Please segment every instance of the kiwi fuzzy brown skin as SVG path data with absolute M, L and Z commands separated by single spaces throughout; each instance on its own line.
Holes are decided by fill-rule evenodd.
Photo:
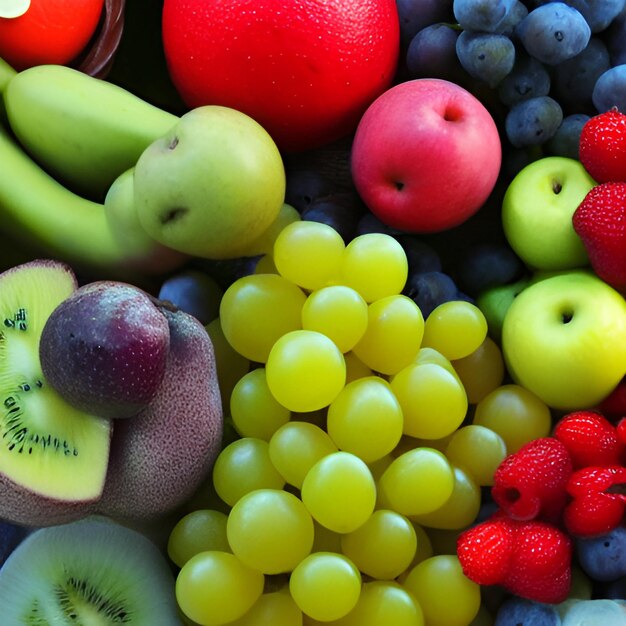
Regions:
M 212 342 L 204 326 L 194 317 L 182 311 L 163 306 L 161 310 L 168 322 L 170 331 L 170 346 L 163 381 L 152 402 L 132 419 L 115 421 L 107 476 L 102 497 L 97 506 L 97 512 L 121 521 L 150 521 L 166 516 L 186 501 L 210 472 L 214 461 L 221 448 L 223 432 L 223 413 Z
M 16 454 L 16 459 L 28 457 L 36 468 L 38 454 L 59 454 L 59 463 L 64 463 L 62 445 L 55 451 L 65 434 L 57 427 L 52 434 L 54 445 L 50 446 L 50 430 L 46 435 L 45 426 L 29 419 L 27 397 L 32 393 L 45 403 L 54 402 L 57 413 L 64 413 L 63 419 L 73 412 L 72 419 L 87 420 L 90 425 L 93 416 L 79 415 L 49 389 L 38 360 L 37 344 L 43 323 L 54 307 L 78 288 L 78 282 L 72 269 L 67 264 L 47 259 L 37 259 L 11 268 L 0 274 L 0 307 L 5 318 L 0 329 L 0 379 L 2 388 L 0 422 L 0 454 L 6 469 L 0 473 L 0 519 L 30 527 L 55 525 L 79 519 L 89 514 L 99 499 L 103 483 L 88 488 L 89 496 L 82 495 L 75 498 L 60 497 L 33 483 L 16 480 L 11 471 L 11 455 Z M 110 421 L 96 418 L 104 436 L 99 449 L 108 459 L 111 432 Z M 81 472 L 84 465 L 67 465 L 60 475 L 65 477 L 62 481 Z M 25 391 L 26 384 L 37 380 L 43 390 Z M 23 322 L 25 333 L 21 336 L 19 327 Z M 75 442 L 69 440 L 69 446 L 72 450 Z M 49 459 L 43 467 L 51 468 Z M 49 445 L 41 445 L 46 438 Z M 17 408 L 17 415 L 11 412 Z M 16 309 L 20 315 L 14 316 Z
M 169 347 L 169 330 L 167 322 L 148 293 L 133 285 L 117 281 L 101 280 L 83 285 L 53 311 L 45 325 L 40 340 L 40 358 L 43 372 L 48 381 L 67 402 L 78 409 L 108 418 L 125 418 L 133 416 L 146 406 L 154 396 L 164 375 L 166 358 Z

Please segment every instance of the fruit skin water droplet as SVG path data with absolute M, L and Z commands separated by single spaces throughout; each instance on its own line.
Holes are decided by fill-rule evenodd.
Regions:
M 24 15 L 29 8 L 31 3 L 30 0 L 0 0 L 0 18 L 5 18 L 12 19 Z

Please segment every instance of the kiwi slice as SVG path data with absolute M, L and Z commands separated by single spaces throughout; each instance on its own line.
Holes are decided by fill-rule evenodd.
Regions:
M 39 358 L 39 341 L 45 322 L 55 308 L 78 288 L 76 278 L 69 266 L 58 262 L 41 260 L 16 266 L 0 274 L 0 517 L 20 524 L 38 526 L 64 522 L 84 514 L 85 506 L 100 498 L 108 463 L 111 434 L 111 420 L 89 415 L 70 406 L 45 380 Z
M 101 516 L 91 516 L 69 523 L 35 530 L 15 549 L 0 570 L 0 613 L 2 623 L 13 626 L 110 626 L 119 624 L 130 626 L 176 626 L 182 624 L 178 617 L 173 573 L 163 553 L 143 534 Z

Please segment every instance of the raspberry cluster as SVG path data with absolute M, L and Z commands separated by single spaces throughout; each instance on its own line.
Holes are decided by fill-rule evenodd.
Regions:
M 457 553 L 466 576 L 478 584 L 489 585 L 498 584 L 517 596 L 538 602 L 557 603 L 566 600 L 571 584 L 571 570 L 574 538 L 590 538 L 608 533 L 622 524 L 626 511 L 626 418 L 615 425 L 598 411 L 582 410 L 569 413 L 556 424 L 552 436 L 535 439 L 504 459 L 495 472 L 491 494 L 499 509 L 494 515 L 460 534 L 457 544 Z

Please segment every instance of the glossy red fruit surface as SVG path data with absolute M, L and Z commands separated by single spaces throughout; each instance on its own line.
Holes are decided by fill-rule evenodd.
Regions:
M 352 132 L 368 105 L 389 86 L 395 73 L 399 52 L 399 25 L 395 0 L 164 0 L 162 25 L 164 51 L 172 80 L 187 105 L 193 107 L 208 104 L 218 104 L 235 108 L 251 116 L 267 129 L 282 150 L 298 151 L 323 145 Z
M 83 51 L 96 30 L 103 8 L 104 0 L 31 0 L 31 4 L 23 15 L 13 18 L 0 18 L 0 57 L 17 70 L 42 64 L 68 64 Z

